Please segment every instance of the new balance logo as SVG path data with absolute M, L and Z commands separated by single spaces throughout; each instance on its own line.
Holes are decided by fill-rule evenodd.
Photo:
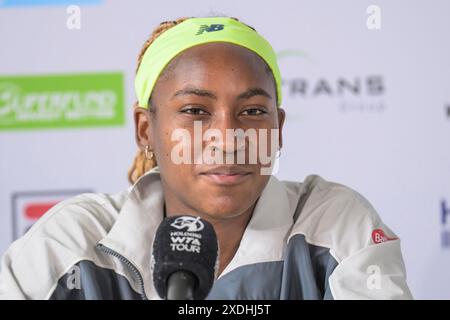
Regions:
M 224 29 L 224 25 L 222 24 L 213 24 L 209 25 L 201 25 L 199 29 L 196 34 L 197 35 L 199 35 L 205 32 L 210 32 L 219 31 Z

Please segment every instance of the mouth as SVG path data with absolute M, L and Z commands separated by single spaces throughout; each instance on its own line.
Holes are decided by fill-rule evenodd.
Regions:
M 202 171 L 199 175 L 207 179 L 211 182 L 215 184 L 222 185 L 235 185 L 241 183 L 250 177 L 252 173 L 251 171 L 241 167 L 242 166 L 221 166 L 217 167 L 214 167 L 208 170 Z

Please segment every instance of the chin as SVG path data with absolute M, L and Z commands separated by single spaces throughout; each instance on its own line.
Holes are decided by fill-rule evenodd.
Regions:
M 250 203 L 247 204 L 248 198 L 244 200 L 244 199 L 229 198 L 223 199 L 224 197 L 221 197 L 222 199 L 216 199 L 212 197 L 209 199 L 214 199 L 214 202 L 209 203 L 204 203 L 202 211 L 207 215 L 212 218 L 219 219 L 224 219 L 233 218 L 239 216 L 245 212 L 252 204 Z

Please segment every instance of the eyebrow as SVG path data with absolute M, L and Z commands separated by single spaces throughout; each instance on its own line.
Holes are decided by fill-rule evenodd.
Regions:
M 173 95 L 172 99 L 178 96 L 194 95 L 198 96 L 207 97 L 212 99 L 217 100 L 217 96 L 211 91 L 199 88 L 192 87 L 189 87 L 179 90 Z M 249 99 L 254 96 L 264 96 L 272 100 L 272 96 L 268 92 L 261 88 L 257 87 L 252 87 L 237 96 L 237 100 Z

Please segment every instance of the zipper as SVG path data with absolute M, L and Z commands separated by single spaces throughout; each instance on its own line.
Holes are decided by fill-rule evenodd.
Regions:
M 103 252 L 117 258 L 127 266 L 136 276 L 138 280 L 139 286 L 141 290 L 140 295 L 143 301 L 144 300 L 148 300 L 148 299 L 145 293 L 143 278 L 138 269 L 127 259 L 123 256 L 117 252 L 107 247 L 102 244 L 99 243 L 95 246 L 98 248 Z

